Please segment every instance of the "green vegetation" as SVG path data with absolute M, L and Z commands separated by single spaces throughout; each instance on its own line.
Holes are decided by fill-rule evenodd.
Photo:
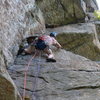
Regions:
M 96 10 L 94 13 L 95 16 L 97 20 L 100 20 L 100 11 Z

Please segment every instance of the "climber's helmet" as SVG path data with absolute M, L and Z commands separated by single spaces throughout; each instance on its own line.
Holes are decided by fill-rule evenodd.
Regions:
M 56 37 L 57 33 L 58 32 L 51 32 L 50 35 L 52 37 Z

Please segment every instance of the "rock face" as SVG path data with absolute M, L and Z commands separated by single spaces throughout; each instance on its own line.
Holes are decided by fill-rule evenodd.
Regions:
M 1 39 L 0 41 L 3 49 L 2 50 L 7 61 L 8 62 L 10 62 L 12 58 L 12 52 L 15 56 L 18 49 L 18 45 L 21 41 L 24 38 L 30 35 L 35 34 L 36 30 L 36 26 L 39 32 L 40 28 L 43 29 L 44 29 L 44 28 L 43 24 L 44 26 L 43 18 L 40 11 L 35 4 L 35 1 L 34 0 L 14 1 L 13 0 L 9 2 L 8 0 L 3 0 L 3 1 L 1 0 L 0 3 L 1 8 L 1 12 L 0 17 L 1 15 L 0 22 L 1 33 L 0 35 Z
M 85 7 L 87 7 L 87 11 L 90 12 L 95 12 L 93 11 L 98 9 L 98 6 L 96 0 L 84 0 L 87 6 Z
M 21 100 L 20 97 L 20 96 L 15 85 L 9 75 L 5 67 L 5 64 L 3 55 L 2 54 L 1 56 L 2 52 L 0 52 L 0 100 Z M 0 49 L 1 51 L 1 47 Z
M 83 22 L 85 17 L 85 14 L 81 5 L 81 0 L 51 0 L 53 1 L 49 0 L 37 0 L 37 3 L 40 8 L 42 11 L 44 15 L 45 21 L 46 24 L 49 25 L 64 25 L 70 23 Z
M 92 60 L 97 61 L 95 60 L 99 61 L 100 57 L 99 52 L 100 54 L 100 49 L 99 34 L 99 23 L 98 25 L 96 21 L 95 24 L 91 23 L 87 23 L 75 24 L 64 26 L 51 29 L 52 28 L 48 28 L 49 33 L 50 32 L 54 31 L 59 33 L 57 37 L 57 39 L 62 46 L 63 48 L 67 50 L 83 56 Z M 97 30 L 96 32 L 96 28 L 97 26 Z
M 100 65 L 98 65 L 98 64 L 78 55 L 76 55 L 70 52 L 66 52 L 65 50 L 60 50 L 59 52 L 55 52 L 55 57 L 57 61 L 56 63 L 46 63 L 44 58 L 38 57 L 40 58 L 34 58 L 31 63 L 27 74 L 27 78 L 26 95 L 29 95 L 30 99 L 31 100 L 71 100 L 99 100 L 100 98 L 100 88 L 99 90 L 100 84 L 99 76 L 100 74 Z M 32 56 L 18 56 L 18 57 L 15 62 L 14 65 L 9 68 L 9 73 L 10 73 L 18 88 L 21 94 L 23 93 L 23 91 L 24 71 L 27 66 L 29 59 L 31 59 Z M 33 95 L 33 99 L 32 98 Z
M 39 33 L 40 29 L 43 31 L 44 31 L 44 20 L 42 16 L 42 14 L 38 7 L 35 5 L 35 1 L 33 0 L 0 0 L 0 100 L 20 100 L 19 95 L 14 83 L 13 82 L 10 77 L 6 70 L 6 67 L 11 63 L 13 63 L 15 55 L 16 55 L 19 48 L 19 45 L 22 39 L 28 36 L 33 34 L 38 31 Z
M 89 18 L 90 20 L 90 17 L 93 17 L 93 15 L 89 13 L 90 12 L 92 12 L 93 14 L 94 10 L 97 10 L 98 8 L 96 0 L 51 0 L 53 1 L 49 0 L 36 0 L 38 5 L 42 11 L 44 15 L 45 20 L 47 27 L 51 27 L 53 24 L 54 26 L 65 25 L 71 23 L 84 22 L 85 20 L 85 18 L 88 12 L 88 16 Z
M 16 55 L 19 48 L 19 44 L 21 43 L 22 39 L 34 34 L 38 32 L 44 33 L 45 31 L 44 19 L 43 18 L 42 13 L 35 3 L 35 0 L 0 0 L 0 100 L 21 100 L 21 98 L 17 89 L 15 85 L 9 75 L 6 69 L 7 68 L 9 67 L 14 60 Z M 29 74 L 30 77 L 29 82 L 30 83 L 28 88 L 27 89 L 27 93 L 31 93 L 29 94 L 30 96 L 32 92 L 34 93 L 35 92 L 34 98 L 37 100 L 37 95 L 42 100 L 46 98 L 48 98 L 45 100 L 59 100 L 64 99 L 69 96 L 69 100 L 73 98 L 74 98 L 75 93 L 80 99 L 80 95 L 83 95 L 82 99 L 87 99 L 87 94 L 84 92 L 87 88 L 89 92 L 88 91 L 90 97 L 96 97 L 96 94 L 98 94 L 98 100 L 99 100 L 99 95 L 98 91 L 99 83 L 99 72 L 93 73 L 98 69 L 98 65 L 88 60 L 84 58 L 79 57 L 79 59 L 75 60 L 77 57 L 72 56 L 70 59 L 71 53 L 66 54 L 66 51 L 61 51 L 61 54 L 56 54 L 56 58 L 63 53 L 70 58 L 66 58 L 66 61 L 63 61 L 63 57 L 57 60 L 62 62 L 55 64 L 51 64 L 49 65 L 42 59 L 44 63 L 45 64 L 41 64 L 43 70 L 40 75 L 39 80 L 39 87 L 36 87 L 36 90 L 31 90 L 32 86 L 33 86 L 32 79 L 34 79 L 34 77 L 35 73 L 31 74 Z M 53 1 L 47 0 L 43 0 L 43 2 L 39 1 L 41 0 L 36 0 L 42 11 L 43 11 L 46 23 L 47 24 L 63 25 L 65 24 L 79 22 L 83 22 L 85 17 L 84 9 L 82 8 L 80 0 L 51 0 Z M 24 67 L 21 63 L 25 64 L 28 62 L 26 62 L 30 57 L 31 56 L 27 57 L 23 58 L 25 57 L 17 58 L 21 61 L 15 62 L 16 64 L 11 67 L 9 72 L 13 75 L 13 78 L 15 78 L 15 82 L 20 91 L 21 95 L 23 89 L 23 74 L 20 72 L 24 70 L 23 67 Z M 35 65 L 37 66 L 37 58 L 32 64 L 34 63 L 34 67 L 31 67 L 31 73 L 34 71 Z M 82 76 L 84 81 L 86 79 L 83 77 L 87 77 L 86 82 L 85 82 L 81 80 Z M 90 94 L 92 89 L 95 91 L 93 95 Z M 91 76 L 93 76 L 95 80 L 96 81 L 91 80 Z M 72 75 L 72 79 L 71 81 L 70 75 L 71 73 Z M 88 68 L 87 69 L 86 71 L 82 71 L 84 70 L 84 68 Z M 94 82 L 94 83 L 95 84 L 90 84 L 90 82 Z M 76 64 L 78 61 L 82 62 L 80 63 Z M 79 85 L 78 81 L 82 81 Z M 76 80 L 73 79 L 74 75 L 76 79 Z M 77 68 L 78 69 L 78 73 L 76 73 Z M 18 78 L 18 80 L 16 76 L 18 73 Z M 64 75 L 65 79 L 63 80 L 62 81 Z M 71 93 L 74 95 L 70 96 L 70 94 Z M 67 65 L 68 69 L 67 71 L 66 67 Z M 84 76 L 87 74 L 88 76 L 89 77 Z M 16 71 L 12 69 L 14 69 L 15 67 Z M 19 75 L 22 75 L 20 78 Z M 86 72 L 90 71 L 90 73 Z M 57 83 L 57 87 L 56 85 L 55 83 Z M 53 78 L 51 77 L 56 76 Z M 74 65 L 77 64 L 76 66 Z M 78 74 L 80 73 L 81 75 Z M 68 87 L 71 86 L 70 88 Z
M 1 72 L 0 73 L 0 88 L 1 86 L 0 91 L 0 100 L 21 100 L 21 98 L 17 89 L 15 85 L 9 75 L 7 71 L 5 70 L 7 69 L 1 68 L 0 67 Z

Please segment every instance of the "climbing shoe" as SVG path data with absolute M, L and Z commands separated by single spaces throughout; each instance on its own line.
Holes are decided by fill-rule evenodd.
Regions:
M 46 62 L 56 62 L 56 60 L 52 58 L 48 58 L 47 57 Z

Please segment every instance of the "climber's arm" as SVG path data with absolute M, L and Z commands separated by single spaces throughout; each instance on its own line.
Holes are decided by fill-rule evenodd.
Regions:
M 62 47 L 57 41 L 55 45 L 57 48 L 62 48 Z
M 59 49 L 59 48 L 63 48 L 62 47 L 60 44 L 60 42 L 59 44 L 57 40 L 56 39 L 53 45 Z

